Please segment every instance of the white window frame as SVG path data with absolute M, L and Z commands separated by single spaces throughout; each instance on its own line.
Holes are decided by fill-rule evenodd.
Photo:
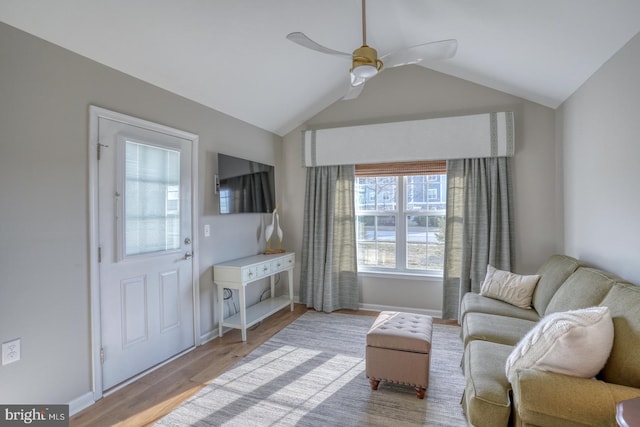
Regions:
M 407 253 L 408 239 L 407 216 L 429 216 L 446 215 L 446 210 L 429 211 L 413 210 L 408 210 L 406 197 L 407 191 L 407 175 L 396 175 L 397 185 L 397 197 L 395 210 L 359 210 L 359 204 L 357 199 L 355 203 L 356 215 L 356 226 L 359 216 L 367 215 L 378 216 L 394 216 L 396 221 L 396 268 L 390 268 L 366 266 L 358 263 L 358 271 L 366 273 L 370 273 L 407 275 L 431 277 L 443 277 L 443 270 L 424 269 L 426 270 L 411 269 L 407 267 Z M 430 177 L 424 182 L 433 181 L 429 175 L 425 175 Z M 366 178 L 364 175 L 356 178 Z M 360 244 L 359 239 L 357 239 L 358 247 Z

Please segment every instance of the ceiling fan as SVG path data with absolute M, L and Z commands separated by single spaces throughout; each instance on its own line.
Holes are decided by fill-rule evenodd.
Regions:
M 436 60 L 452 58 L 455 54 L 457 49 L 457 40 L 452 39 L 429 42 L 390 52 L 378 58 L 376 50 L 366 44 L 366 0 L 362 0 L 362 35 L 363 41 L 362 46 L 354 50 L 352 54 L 331 49 L 317 43 L 301 32 L 292 32 L 285 37 L 289 40 L 302 46 L 319 52 L 336 56 L 351 58 L 352 64 L 350 71 L 350 87 L 343 99 L 354 99 L 359 95 L 367 81 L 386 69 L 411 64 L 417 64 L 425 60 Z

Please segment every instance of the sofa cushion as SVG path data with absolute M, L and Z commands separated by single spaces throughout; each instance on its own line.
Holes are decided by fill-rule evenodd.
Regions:
M 518 318 L 534 321 L 540 320 L 540 316 L 535 310 L 529 309 L 523 309 L 499 300 L 485 297 L 473 292 L 467 292 L 464 296 L 461 303 L 460 314 L 460 324 L 464 324 L 465 316 L 469 313 L 485 313 Z
M 480 291 L 480 295 L 503 301 L 521 308 L 527 309 L 531 307 L 531 303 L 533 292 L 540 276 L 536 275 L 521 275 L 498 269 L 488 264 L 486 275 Z
M 484 313 L 468 313 L 462 326 L 462 336 L 465 347 L 470 341 L 477 340 L 488 341 L 513 346 L 517 344 L 530 330 L 536 326 L 537 321 L 514 318 Z
M 513 347 L 505 345 L 483 341 L 472 341 L 465 349 L 464 355 L 465 377 L 465 389 L 463 397 L 463 409 L 470 424 L 477 427 L 496 427 L 507 426 L 511 410 L 510 391 L 511 387 L 505 376 L 504 371 L 505 362 Z
M 604 366 L 610 353 L 613 342 L 613 325 L 609 309 L 605 307 L 591 307 L 583 309 L 565 312 L 554 313 L 544 318 L 532 329 L 525 336 L 516 346 L 506 361 L 505 369 L 508 380 L 513 381 L 517 368 L 531 368 L 574 376 L 589 378 L 595 376 Z
M 640 287 L 631 284 L 617 283 L 605 298 L 601 304 L 610 308 L 614 326 L 614 340 L 612 350 L 608 360 L 600 376 L 604 381 L 633 387 L 640 388 L 640 357 L 638 353 L 640 346 Z
M 564 255 L 552 255 L 538 270 L 536 274 L 540 275 L 540 279 L 534 291 L 532 299 L 532 307 L 542 316 L 545 312 L 550 300 L 558 289 L 570 275 L 580 267 L 581 263 L 577 260 L 571 257 Z
M 594 268 L 580 267 L 566 280 L 553 296 L 546 309 L 545 315 L 557 312 L 561 312 L 596 306 L 600 304 L 616 281 L 620 280 L 617 276 Z

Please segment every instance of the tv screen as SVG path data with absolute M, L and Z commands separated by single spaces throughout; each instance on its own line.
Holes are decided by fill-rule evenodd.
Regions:
M 218 153 L 218 160 L 219 198 L 220 214 L 246 213 L 271 213 L 275 208 L 275 179 L 274 166 Z

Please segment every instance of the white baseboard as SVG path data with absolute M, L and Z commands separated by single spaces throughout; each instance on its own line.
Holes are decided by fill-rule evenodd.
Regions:
M 93 392 L 88 392 L 78 397 L 69 402 L 69 417 L 87 408 L 95 403 Z
M 437 318 L 442 318 L 442 311 L 440 310 L 422 309 L 405 307 L 391 306 L 385 305 L 371 304 L 359 303 L 359 309 L 367 311 L 396 311 L 426 315 Z M 294 296 L 294 303 L 301 303 L 299 296 Z
M 198 345 L 203 345 L 216 338 L 219 337 L 218 330 L 217 326 L 214 330 L 209 331 L 204 334 L 203 333 L 200 337 L 200 344 Z
M 376 311 L 394 311 L 410 313 L 426 315 L 437 318 L 442 318 L 442 311 L 440 310 L 422 309 L 405 307 L 389 306 L 385 305 L 367 304 L 360 304 L 359 307 L 361 310 Z

